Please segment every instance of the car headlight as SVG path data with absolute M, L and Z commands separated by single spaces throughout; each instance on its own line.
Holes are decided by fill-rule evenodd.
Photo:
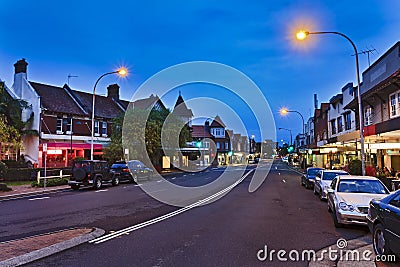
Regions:
M 354 211 L 354 206 L 352 205 L 350 205 L 344 202 L 340 202 L 339 204 L 339 208 L 344 211 Z

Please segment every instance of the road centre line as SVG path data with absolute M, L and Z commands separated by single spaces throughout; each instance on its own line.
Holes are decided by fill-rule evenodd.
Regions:
M 41 198 L 37 198 L 27 199 L 30 201 L 41 200 L 51 198 L 49 197 L 39 197 Z
M 240 179 L 231 185 L 224 189 L 204 199 L 198 201 L 190 205 L 169 213 L 142 223 L 137 224 L 103 236 L 89 241 L 89 243 L 99 244 L 117 237 L 145 227 L 162 221 L 180 214 L 184 212 L 199 206 L 206 203 L 211 200 L 231 190 L 243 181 L 254 169 L 248 172 Z
M 95 191 L 96 193 L 99 192 L 105 192 L 109 190 L 107 189 L 103 189 Z

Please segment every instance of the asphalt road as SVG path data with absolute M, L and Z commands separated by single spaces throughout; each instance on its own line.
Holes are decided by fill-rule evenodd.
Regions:
M 312 192 L 300 186 L 300 174 L 288 169 L 285 164 L 274 164 L 267 178 L 259 189 L 253 193 L 248 192 L 251 175 L 222 198 L 208 205 L 190 209 L 178 215 L 99 244 L 85 244 L 30 264 L 29 266 L 258 266 L 307 266 L 307 262 L 279 262 L 275 256 L 273 262 L 257 260 L 257 252 L 267 246 L 269 251 L 284 249 L 288 251 L 310 249 L 318 250 L 333 244 L 341 237 L 348 240 L 368 234 L 367 227 L 348 227 L 341 229 L 335 229 L 325 202 L 321 202 Z M 105 229 L 107 233 L 128 227 L 179 209 L 162 203 L 149 197 L 133 184 L 122 184 L 118 187 L 107 187 L 101 191 L 88 190 L 70 191 L 54 194 L 44 199 L 40 196 L 10 201 L 0 203 L 1 220 L 0 225 L 0 235 L 2 241 L 33 234 L 79 226 L 93 226 Z M 224 170 L 219 168 L 196 174 L 181 174 L 167 178 L 180 185 L 193 186 L 215 180 Z

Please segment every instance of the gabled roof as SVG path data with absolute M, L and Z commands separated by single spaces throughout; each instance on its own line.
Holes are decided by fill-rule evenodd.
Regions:
M 222 121 L 222 120 L 219 116 L 218 114 L 214 119 L 210 125 L 210 127 L 218 127 L 225 128 L 226 126 Z
M 179 116 L 188 117 L 193 117 L 193 113 L 191 109 L 188 109 L 180 93 L 178 97 L 178 98 L 174 107 L 173 113 Z
M 92 94 L 70 89 L 66 84 L 64 87 L 60 87 L 44 84 L 34 82 L 30 82 L 31 85 L 36 91 L 41 98 L 42 107 L 46 109 L 49 112 L 78 115 L 83 116 L 89 116 L 92 112 L 92 108 L 93 94 Z M 124 112 L 123 105 L 118 105 L 114 99 L 108 97 L 96 95 L 95 100 L 95 117 L 108 118 L 114 118 L 123 114 Z M 120 100 L 118 102 L 127 106 L 129 102 Z
M 157 110 L 166 110 L 166 108 L 162 101 L 160 100 L 158 96 L 154 96 L 153 93 L 149 98 L 141 99 L 139 99 L 133 102 L 134 109 L 135 108 L 145 110 L 147 110 L 151 108 L 155 108 Z
M 36 91 L 41 98 L 41 102 L 42 108 L 46 109 L 50 112 L 71 114 L 78 115 L 82 115 L 82 116 L 86 115 L 85 113 L 63 88 L 50 85 L 33 82 L 30 82 L 31 85 Z
M 193 138 L 214 138 L 207 129 L 204 125 L 192 125 L 192 132 L 191 134 Z

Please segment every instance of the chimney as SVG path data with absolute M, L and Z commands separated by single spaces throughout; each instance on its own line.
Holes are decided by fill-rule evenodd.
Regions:
M 25 97 L 24 94 L 25 83 L 27 82 L 27 66 L 28 64 L 24 58 L 22 59 L 17 61 L 14 65 L 15 69 L 14 78 L 14 83 L 12 87 L 16 96 L 17 96 L 22 99 Z
M 21 73 L 25 73 L 26 75 L 27 71 L 27 66 L 28 64 L 24 58 L 20 60 L 19 60 L 14 64 L 15 70 L 15 74 Z
M 120 88 L 118 84 L 112 84 L 107 87 L 108 93 L 108 97 L 113 99 L 115 100 L 119 100 L 119 88 Z

